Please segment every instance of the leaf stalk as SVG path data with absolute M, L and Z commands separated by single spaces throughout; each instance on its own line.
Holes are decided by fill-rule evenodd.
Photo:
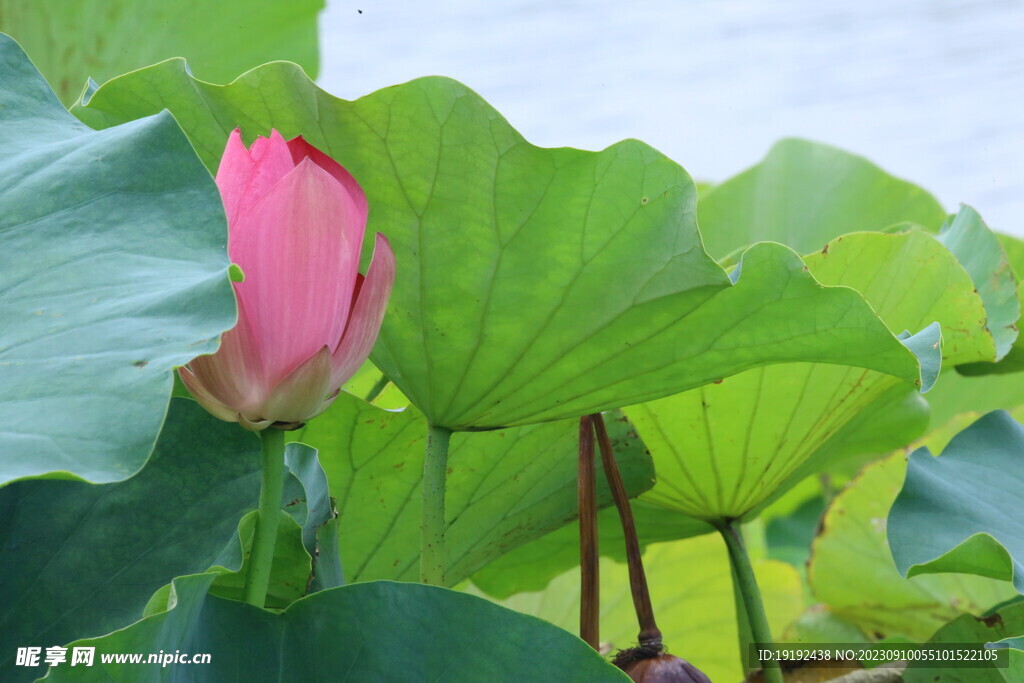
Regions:
M 733 571 L 733 577 L 737 591 L 741 597 L 749 625 L 749 629 L 754 642 L 766 646 L 773 642 L 761 595 L 749 556 L 746 550 L 738 523 L 734 520 L 720 522 L 715 525 L 725 541 Z M 782 673 L 777 662 L 773 661 L 766 662 L 761 661 L 765 683 L 784 683 Z M 739 624 L 740 634 L 744 631 L 743 624 Z
M 452 431 L 444 427 L 429 425 L 423 472 L 420 571 L 420 579 L 422 583 L 440 586 L 445 586 L 445 555 L 444 551 L 446 524 L 445 515 L 445 500 L 448 453 Z

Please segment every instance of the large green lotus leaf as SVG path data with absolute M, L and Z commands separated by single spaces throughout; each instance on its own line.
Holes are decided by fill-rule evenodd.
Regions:
M 1005 411 L 995 411 L 978 420 L 951 440 L 940 457 L 933 457 L 928 448 L 921 448 L 910 456 L 905 483 L 889 515 L 889 543 L 899 571 L 911 576 L 928 573 L 959 572 L 1013 581 L 1018 592 L 1024 593 L 1024 524 L 1019 515 L 1024 502 L 1024 428 Z
M 1008 667 L 987 669 L 969 668 L 948 668 L 940 669 L 910 664 L 904 673 L 903 680 L 908 683 L 1018 683 L 1024 679 L 1024 652 L 1020 652 L 1020 642 L 1014 638 L 1024 633 L 1024 604 L 1018 603 L 1004 607 L 992 614 L 981 617 L 962 615 L 941 628 L 927 641 L 932 644 L 983 643 L 993 643 L 1005 640 L 1010 647 Z
M 855 475 L 863 465 L 911 443 L 925 435 L 930 422 L 930 407 L 925 397 L 913 388 L 903 385 L 895 386 L 863 409 L 826 441 L 789 479 L 781 488 L 784 490 L 813 474 L 827 473 L 830 479 L 844 481 Z M 940 383 L 952 374 L 947 372 L 941 376 Z
M 720 537 L 710 535 L 648 546 L 644 554 L 644 563 L 658 624 L 670 652 L 693 663 L 715 681 L 737 681 L 743 677 L 739 660 L 732 580 L 725 546 Z M 603 557 L 600 566 L 601 590 L 601 641 L 616 649 L 636 645 L 638 628 L 630 593 L 627 566 Z M 515 595 L 499 602 L 504 606 L 539 617 L 573 632 L 579 631 L 580 576 L 578 568 L 558 576 L 542 591 Z M 780 562 L 761 560 L 753 564 L 773 632 L 778 633 L 804 609 L 799 576 L 792 567 Z
M 957 215 L 951 216 L 936 239 L 947 247 L 968 274 L 985 308 L 985 320 L 982 325 L 969 319 L 977 310 L 976 305 L 961 309 L 960 321 L 950 318 L 943 322 L 964 326 L 948 334 L 944 329 L 945 361 L 950 366 L 970 357 L 1003 358 L 998 364 L 987 362 L 972 362 L 957 369 L 981 365 L 1002 366 L 1014 352 L 1010 347 L 1017 335 L 1016 321 L 1019 313 L 1015 279 L 1009 269 L 1008 254 L 974 209 L 963 205 Z M 925 398 L 909 388 L 896 386 L 860 411 L 798 468 L 779 489 L 783 491 L 810 475 L 826 471 L 835 474 L 847 473 L 852 476 L 860 466 L 896 449 L 908 445 L 928 432 L 931 409 L 929 404 L 934 394 L 943 394 L 947 381 L 960 387 L 959 375 L 948 371 Z M 892 327 L 911 317 L 896 312 L 893 306 L 885 303 L 888 294 L 883 288 L 865 294 Z M 953 402 L 962 403 L 967 399 L 960 397 Z
M 165 113 L 95 133 L 68 114 L 14 41 L 0 34 L 0 317 L 0 475 L 0 483 L 54 472 L 104 483 L 124 479 L 138 470 L 149 457 L 167 410 L 172 384 L 171 368 L 216 349 L 218 333 L 234 324 L 234 298 L 227 275 L 226 226 L 217 188 L 171 117 Z
M 221 0 L 211 3 L 200 0 L 165 0 L 156 4 L 131 0 L 77 0 L 71 3 L 58 0 L 0 0 L 0 30 L 18 39 L 64 103 L 70 104 L 82 92 L 88 78 L 102 81 L 170 57 L 186 57 L 192 70 L 198 77 L 229 80 L 242 71 L 272 60 L 282 59 L 299 63 L 314 78 L 318 69 L 317 15 L 324 5 L 323 0 L 299 0 L 282 4 L 273 0 Z
M 793 252 L 777 244 L 759 244 L 746 252 L 737 283 L 703 251 L 695 217 L 696 187 L 683 169 L 647 145 L 629 139 L 600 152 L 538 148 L 528 143 L 478 95 L 450 79 L 428 78 L 381 90 L 349 103 L 322 92 L 292 65 L 270 64 L 246 74 L 228 86 L 214 86 L 190 78 L 181 62 L 172 60 L 116 79 L 99 88 L 75 113 L 94 126 L 112 125 L 166 107 L 172 111 L 209 167 L 215 167 L 230 129 L 240 125 L 249 139 L 274 127 L 287 136 L 301 134 L 345 164 L 366 190 L 371 208 L 369 237 L 377 229 L 390 237 L 398 263 L 398 276 L 373 361 L 433 423 L 456 430 L 477 430 L 566 418 L 663 396 L 769 362 L 808 361 L 861 365 L 917 382 L 917 362 L 884 327 L 854 291 L 819 287 Z
M 241 563 L 236 530 L 240 518 L 256 504 L 260 483 L 259 441 L 236 425 L 218 421 L 190 400 L 175 399 L 153 456 L 141 473 L 124 482 L 102 485 L 60 480 L 33 480 L 16 482 L 0 490 L 0 639 L 0 679 L 18 681 L 17 670 L 28 676 L 31 672 L 13 667 L 17 646 L 54 646 L 79 637 L 103 634 L 137 620 L 152 592 L 178 575 L 205 570 L 213 564 L 236 570 Z M 225 559 L 225 546 L 234 546 L 234 559 Z
M 509 679 L 567 681 L 629 681 L 627 677 L 579 639 L 540 620 L 505 609 L 480 598 L 438 587 L 383 581 L 357 584 L 323 591 L 298 601 L 279 614 L 206 594 L 211 575 L 181 577 L 174 582 L 174 607 L 104 637 L 73 642 L 70 647 L 95 647 L 95 666 L 86 669 L 64 665 L 52 668 L 45 680 L 146 682 L 172 680 L 202 682 L 286 680 L 291 681 L 497 681 Z M 156 666 L 100 663 L 101 654 L 120 652 L 155 653 L 210 653 L 210 664 Z
M 413 409 L 389 412 L 342 393 L 329 410 L 295 435 L 317 449 L 337 504 L 342 564 L 348 581 L 379 579 L 415 580 L 418 572 L 422 474 L 427 425 L 425 419 Z M 446 581 L 452 586 L 496 557 L 573 520 L 577 513 L 577 421 L 557 422 L 483 433 L 453 435 L 449 454 L 446 499 Z M 628 493 L 635 496 L 651 486 L 655 474 L 648 455 L 621 415 L 609 414 L 608 426 Z M 610 495 L 603 481 L 599 489 L 599 505 L 611 505 Z
M 826 145 L 798 139 L 787 139 L 776 143 L 760 163 L 715 187 L 698 204 L 698 217 L 707 251 L 718 259 L 755 242 L 768 240 L 785 243 L 803 254 L 816 250 L 838 236 L 855 231 L 876 231 L 903 222 L 914 223 L 935 231 L 943 224 L 947 214 L 934 197 L 911 183 L 895 178 L 863 158 Z
M 903 635 L 919 641 L 926 639 L 940 626 L 964 613 L 978 615 L 1015 594 L 1008 584 L 993 579 L 962 575 L 939 575 L 902 578 L 894 563 L 887 544 L 886 518 L 899 490 L 906 468 L 906 456 L 900 451 L 866 467 L 833 501 L 824 516 L 821 530 L 813 543 L 807 576 L 814 596 L 838 616 L 877 636 Z
M 880 403 L 907 398 L 896 378 L 865 369 L 817 364 L 788 364 L 757 368 L 698 389 L 625 409 L 656 461 L 658 484 L 643 499 L 668 509 L 705 519 L 741 517 L 755 510 L 820 466 L 817 452 L 835 453 L 833 438 L 858 444 L 857 434 L 842 431 Z M 1017 310 L 999 300 L 990 315 L 970 273 L 954 253 L 937 237 L 918 229 L 895 233 L 855 233 L 838 238 L 805 259 L 813 275 L 824 284 L 849 286 L 861 292 L 891 329 L 916 329 L 936 319 L 942 327 L 944 362 L 997 358 L 998 350 L 990 329 L 1006 330 Z M 898 446 L 921 425 L 919 403 L 914 402 L 900 414 L 914 419 L 860 424 L 877 446 Z M 964 219 L 945 234 L 970 236 L 984 230 L 983 224 Z M 1004 269 L 989 274 L 993 280 L 1013 287 L 1012 275 Z M 1001 251 L 994 239 L 988 244 L 995 263 Z

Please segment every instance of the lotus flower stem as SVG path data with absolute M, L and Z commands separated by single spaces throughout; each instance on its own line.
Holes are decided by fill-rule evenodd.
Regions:
M 716 526 L 725 541 L 733 571 L 735 585 L 742 598 L 754 643 L 767 645 L 773 642 L 760 591 L 742 537 L 739 526 L 735 520 L 718 522 Z M 765 683 L 783 683 L 782 674 L 777 662 L 762 662 Z M 740 624 L 741 634 L 743 629 Z
M 580 539 L 581 589 L 580 638 L 599 651 L 599 567 L 596 495 L 596 481 L 594 455 L 594 427 L 591 415 L 580 417 L 579 433 L 578 500 Z
M 662 645 L 662 635 L 656 623 L 651 599 L 642 560 L 642 555 L 627 492 L 615 460 L 611 441 L 601 413 L 590 415 L 595 428 L 604 470 L 619 514 L 625 540 L 627 560 L 632 597 L 640 629 L 638 640 L 640 645 L 660 649 Z
M 430 424 L 424 460 L 423 481 L 423 502 L 421 528 L 420 578 L 422 583 L 440 586 L 445 585 L 445 566 L 444 539 L 446 526 L 445 513 L 445 498 L 448 454 L 451 430 Z
M 284 478 L 284 461 L 285 439 L 284 431 L 270 427 L 260 432 L 262 451 L 262 472 L 261 487 L 254 536 L 244 592 L 244 601 L 259 608 L 264 607 L 273 561 L 281 510 Z

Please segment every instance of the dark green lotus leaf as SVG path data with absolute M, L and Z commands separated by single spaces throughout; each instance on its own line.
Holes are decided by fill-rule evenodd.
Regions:
M 935 575 L 902 578 L 888 549 L 886 518 L 899 490 L 906 468 L 906 456 L 900 451 L 869 465 L 833 500 L 821 522 L 821 528 L 813 543 L 808 578 L 814 597 L 826 605 L 831 612 L 876 636 L 904 636 L 919 641 L 926 639 L 939 627 L 964 613 L 980 616 L 993 606 L 1015 595 L 1012 587 L 1000 581 L 975 576 Z M 894 533 L 890 524 L 888 534 Z
M 248 140 L 275 127 L 287 136 L 301 134 L 345 164 L 366 190 L 370 206 L 370 230 L 386 233 L 395 249 L 399 272 L 373 361 L 434 424 L 458 430 L 478 430 L 567 418 L 664 396 L 767 363 L 803 361 L 860 365 L 917 382 L 917 360 L 894 339 L 854 291 L 820 288 L 793 252 L 779 245 L 758 245 L 745 253 L 741 276 L 735 284 L 703 250 L 695 218 L 696 186 L 683 169 L 647 145 L 629 139 L 600 152 L 538 148 L 528 143 L 480 97 L 461 84 L 442 78 L 421 79 L 346 102 L 319 90 L 293 66 L 274 63 L 248 73 L 226 87 L 193 80 L 180 61 L 169 61 L 107 82 L 74 112 L 92 125 L 108 126 L 166 107 L 172 111 L 209 167 L 215 168 L 229 131 L 240 125 Z
M 318 69 L 317 15 L 324 5 L 323 0 L 299 0 L 283 3 L 267 0 L 221 0 L 211 3 L 200 0 L 167 0 L 156 4 L 131 0 L 77 0 L 72 3 L 50 0 L 0 0 L 0 30 L 18 39 L 64 103 L 70 104 L 79 96 L 89 78 L 102 81 L 170 57 L 186 57 L 193 72 L 200 77 L 227 81 L 246 69 L 277 59 L 297 62 L 314 78 Z
M 1019 635 L 1024 633 L 1024 604 L 1019 603 L 1004 607 L 992 614 L 981 617 L 963 615 L 939 629 L 927 642 L 933 644 L 974 643 L 979 644 L 1005 642 L 1011 649 L 1009 656 L 1010 662 L 1008 668 L 946 668 L 940 669 L 910 664 L 905 671 L 903 679 L 906 683 L 1018 683 L 1024 679 L 1024 652 L 1020 651 Z
M 341 557 L 347 581 L 379 579 L 416 580 L 419 560 L 420 503 L 426 420 L 412 408 L 397 412 L 384 410 L 342 393 L 329 410 L 295 435 L 317 449 L 338 508 Z M 573 420 L 481 433 L 452 435 L 446 497 L 446 552 L 446 580 L 451 586 L 502 554 L 570 522 L 577 513 L 577 454 L 578 422 Z M 635 496 L 652 486 L 654 475 L 649 456 L 624 419 L 609 414 L 608 426 L 628 493 Z M 599 502 L 603 507 L 612 504 L 606 485 L 599 488 Z
M 216 349 L 218 335 L 234 323 L 234 297 L 227 277 L 226 226 L 218 190 L 169 114 L 164 113 L 96 133 L 69 115 L 14 41 L 0 34 L 0 214 L 0 387 L 0 483 L 49 473 L 101 482 L 126 479 L 148 459 L 165 416 L 172 386 L 171 368 Z
M 1024 428 L 1005 411 L 996 411 L 983 417 L 952 439 L 940 457 L 934 457 L 926 447 L 911 455 L 904 485 L 889 515 L 889 543 L 897 565 L 905 575 L 949 572 L 966 573 L 1012 581 L 1018 592 L 1024 593 L 1024 523 L 1020 515 L 1024 500 Z
M 342 585 L 343 574 L 337 547 L 337 511 L 330 495 L 329 483 L 326 473 L 320 464 L 316 450 L 300 444 L 289 444 L 285 453 L 286 465 L 293 476 L 286 483 L 283 502 L 284 509 L 290 513 L 302 529 L 302 543 L 306 551 L 315 562 L 314 575 L 317 590 Z M 294 490 L 287 484 L 292 482 L 299 484 Z
M 218 565 L 237 570 L 241 562 L 236 529 L 240 518 L 256 505 L 260 483 L 259 441 L 236 425 L 218 421 L 193 402 L 176 398 L 151 460 L 139 474 L 124 482 L 102 485 L 60 480 L 33 480 L 16 482 L 0 490 L 0 673 L 4 681 L 32 679 L 32 671 L 13 667 L 17 647 L 58 645 L 80 637 L 103 634 L 137 620 L 152 593 L 176 576 Z
M 802 363 L 757 368 L 698 389 L 625 409 L 655 458 L 659 482 L 643 499 L 670 510 L 706 519 L 742 517 L 756 511 L 808 475 L 822 469 L 829 459 L 865 446 L 893 448 L 907 443 L 924 424 L 923 404 L 911 398 L 906 406 L 908 386 L 895 378 L 859 368 Z M 849 286 L 859 291 L 892 330 L 916 329 L 938 320 L 943 336 L 943 361 L 952 364 L 983 359 L 993 360 L 1006 351 L 1018 312 L 1013 277 L 999 243 L 967 206 L 939 237 L 918 229 L 895 232 L 854 233 L 838 238 L 805 259 L 810 272 L 823 284 Z M 900 420 L 866 420 L 894 401 L 903 408 L 887 416 Z M 922 357 L 935 340 L 907 339 Z M 976 243 L 980 256 L 964 256 L 962 244 Z M 929 365 L 931 376 L 937 374 L 937 365 Z
M 175 607 L 101 638 L 73 642 L 70 647 L 95 647 L 97 664 L 84 671 L 68 666 L 52 667 L 46 680 L 94 680 L 142 683 L 179 679 L 202 682 L 282 680 L 305 681 L 438 681 L 467 682 L 508 680 L 512 675 L 521 680 L 581 682 L 628 681 L 628 677 L 575 636 L 540 620 L 505 609 L 480 598 L 442 588 L 407 583 L 369 582 L 322 591 L 296 602 L 279 614 L 206 594 L 211 575 L 197 575 L 175 580 Z M 154 653 L 210 653 L 210 664 L 147 665 L 101 664 L 101 653 L 125 652 Z
M 699 201 L 698 216 L 707 251 L 718 259 L 757 241 L 776 241 L 786 244 L 801 253 L 813 252 L 840 235 L 857 231 L 877 231 L 899 223 L 915 223 L 936 232 L 943 223 L 947 214 L 933 196 L 911 183 L 895 178 L 863 158 L 826 145 L 798 139 L 786 139 L 775 144 L 759 164 L 718 185 Z

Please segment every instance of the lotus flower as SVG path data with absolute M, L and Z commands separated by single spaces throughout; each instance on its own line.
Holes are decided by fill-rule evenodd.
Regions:
M 335 161 L 299 137 L 286 142 L 276 130 L 246 149 L 237 128 L 230 136 L 215 179 L 223 199 L 229 227 L 228 255 L 244 272 L 244 281 L 234 284 L 238 307 L 238 323 L 224 335 L 218 352 L 195 358 L 178 372 L 195 399 L 213 415 L 257 432 L 266 428 L 293 429 L 325 410 L 339 393 L 341 386 L 368 357 L 378 333 L 395 275 L 394 255 L 386 238 L 377 233 L 371 264 L 364 279 L 358 269 L 367 216 L 366 196 L 352 176 Z

